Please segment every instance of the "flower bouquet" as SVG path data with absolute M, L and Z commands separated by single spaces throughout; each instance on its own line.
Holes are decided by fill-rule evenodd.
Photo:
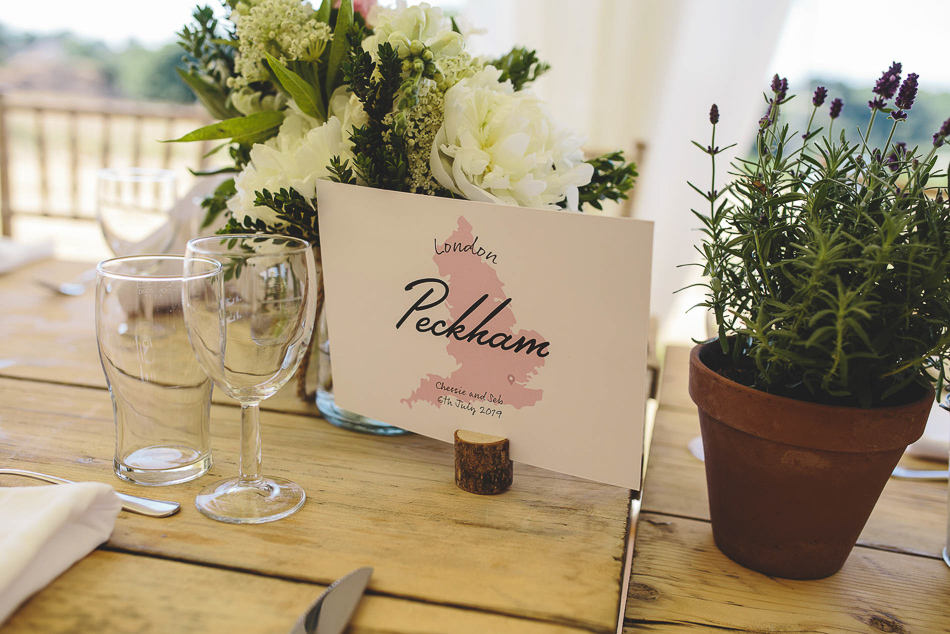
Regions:
M 603 201 L 626 199 L 637 172 L 619 151 L 585 161 L 582 137 L 552 119 L 545 104 L 526 88 L 548 68 L 534 52 L 519 47 L 494 60 L 476 58 L 465 51 L 465 34 L 457 21 L 426 4 L 385 9 L 370 1 L 324 0 L 317 10 L 301 0 L 227 0 L 228 22 L 217 20 L 209 7 L 195 10 L 193 23 L 179 33 L 188 68 L 179 74 L 218 122 L 193 131 L 176 141 L 222 141 L 212 152 L 228 150 L 231 164 L 212 173 L 233 173 L 203 203 L 206 227 L 222 216 L 227 221 L 221 233 L 269 232 L 304 238 L 320 251 L 316 182 L 321 179 L 397 191 L 518 206 L 580 211 L 589 206 L 600 209 Z

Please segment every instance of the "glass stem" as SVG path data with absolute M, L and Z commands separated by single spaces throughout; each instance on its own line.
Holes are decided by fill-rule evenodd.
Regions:
M 253 484 L 261 482 L 261 447 L 259 409 L 259 403 L 242 404 L 241 444 L 240 451 L 240 463 L 239 470 L 242 483 Z

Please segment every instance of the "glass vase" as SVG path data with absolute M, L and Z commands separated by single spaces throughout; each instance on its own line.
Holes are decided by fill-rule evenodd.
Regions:
M 333 377 L 331 361 L 330 342 L 328 334 L 326 315 L 326 301 L 320 302 L 320 313 L 317 323 L 317 337 L 313 349 L 311 362 L 317 366 L 317 380 L 316 403 L 320 412 L 327 421 L 336 426 L 344 429 L 377 435 L 400 435 L 409 433 L 405 430 L 361 415 L 339 407 L 335 403 L 333 387 Z M 317 282 L 322 285 L 322 269 Z M 315 255 L 319 255 L 319 250 L 315 250 Z

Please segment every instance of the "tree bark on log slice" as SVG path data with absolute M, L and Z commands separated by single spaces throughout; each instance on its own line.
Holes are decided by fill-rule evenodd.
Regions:
M 504 492 L 513 483 L 513 465 L 509 457 L 509 439 L 465 430 L 455 430 L 455 481 L 458 487 L 468 492 L 483 495 L 490 495 Z

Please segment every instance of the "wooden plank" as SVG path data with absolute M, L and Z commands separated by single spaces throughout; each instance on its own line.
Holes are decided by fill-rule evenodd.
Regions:
M 662 370 L 659 389 L 659 400 L 661 407 L 668 408 L 672 407 L 691 411 L 695 411 L 695 406 L 689 396 L 688 391 L 688 374 L 689 348 L 678 346 L 671 346 L 666 349 L 662 364 Z
M 10 171 L 9 148 L 10 148 L 7 117 L 7 98 L 2 89 L 0 89 L 0 235 L 7 236 L 12 236 L 12 215 L 10 185 Z
M 102 169 L 111 167 L 110 163 L 111 143 L 111 115 L 107 112 L 103 112 L 100 117 L 101 121 L 101 130 L 100 163 Z
M 106 98 L 97 96 L 74 94 L 67 100 L 62 99 L 62 93 L 52 92 L 44 93 L 30 90 L 24 91 L 13 90 L 5 93 L 9 110 L 31 110 L 38 108 L 55 113 L 72 113 L 97 115 L 103 113 L 126 117 L 139 116 L 149 118 L 161 118 L 170 117 L 195 120 L 197 126 L 210 120 L 209 114 L 198 104 L 189 105 Z
M 697 415 L 675 410 L 661 408 L 658 413 L 654 435 L 649 476 L 643 499 L 643 510 L 708 520 L 709 516 L 704 465 L 686 449 L 688 441 L 700 433 Z M 939 557 L 944 545 L 947 507 L 947 483 L 900 480 L 891 478 L 860 537 L 859 543 L 889 550 Z M 901 464 L 910 468 L 934 468 L 933 464 L 905 457 Z
M 40 108 L 34 109 L 34 127 L 40 183 L 40 211 L 48 213 L 51 211 L 48 181 L 47 162 L 47 154 L 46 139 L 44 121 L 44 111 Z
M 79 562 L 21 607 L 0 630 L 3 634 L 34 633 L 116 632 L 202 634 L 210 632 L 270 633 L 289 631 L 296 619 L 323 590 L 324 586 L 136 555 L 98 550 Z M 346 632 L 352 634 L 375 632 L 409 633 L 468 632 L 474 634 L 487 632 L 539 634 L 543 632 L 576 633 L 583 630 L 522 619 L 423 603 L 393 597 L 374 595 L 372 581 Z
M 270 412 L 263 413 L 264 472 L 294 479 L 308 492 L 309 500 L 300 512 L 280 522 L 252 527 L 219 524 L 201 516 L 192 504 L 196 491 L 216 478 L 235 475 L 240 417 L 234 408 L 212 407 L 214 467 L 197 482 L 148 490 L 118 481 L 110 470 L 114 434 L 110 400 L 106 391 L 0 378 L 0 464 L 37 470 L 76 480 L 97 480 L 113 484 L 117 490 L 176 500 L 183 504 L 182 512 L 168 519 L 154 520 L 125 513 L 120 515 L 110 545 L 131 551 L 326 584 L 361 565 L 374 566 L 374 589 L 380 593 L 603 632 L 615 631 L 619 604 L 629 491 L 517 464 L 514 484 L 506 493 L 488 498 L 464 493 L 454 485 L 452 446 L 417 435 L 383 438 L 347 432 L 311 418 Z M 22 484 L 7 476 L 1 484 Z
M 81 217 L 80 210 L 79 185 L 79 153 L 77 112 L 70 112 L 68 115 L 68 131 L 69 153 L 70 179 L 70 213 L 72 217 L 77 218 Z
M 174 144 L 170 143 L 163 143 L 161 167 L 163 169 L 169 169 L 171 160 L 172 150 Z M 169 117 L 165 119 L 165 124 L 162 139 L 172 139 L 173 128 L 176 121 L 175 117 Z M 159 198 L 158 192 L 156 192 L 156 198 Z
M 854 551 L 842 570 L 828 579 L 813 581 L 791 581 L 765 576 L 742 567 L 725 557 L 715 546 L 707 522 L 644 513 L 641 517 L 633 572 L 624 623 L 624 633 L 639 630 L 675 631 L 700 628 L 755 632 L 795 631 L 800 632 L 947 632 L 950 625 L 950 569 L 942 561 L 859 547 Z

